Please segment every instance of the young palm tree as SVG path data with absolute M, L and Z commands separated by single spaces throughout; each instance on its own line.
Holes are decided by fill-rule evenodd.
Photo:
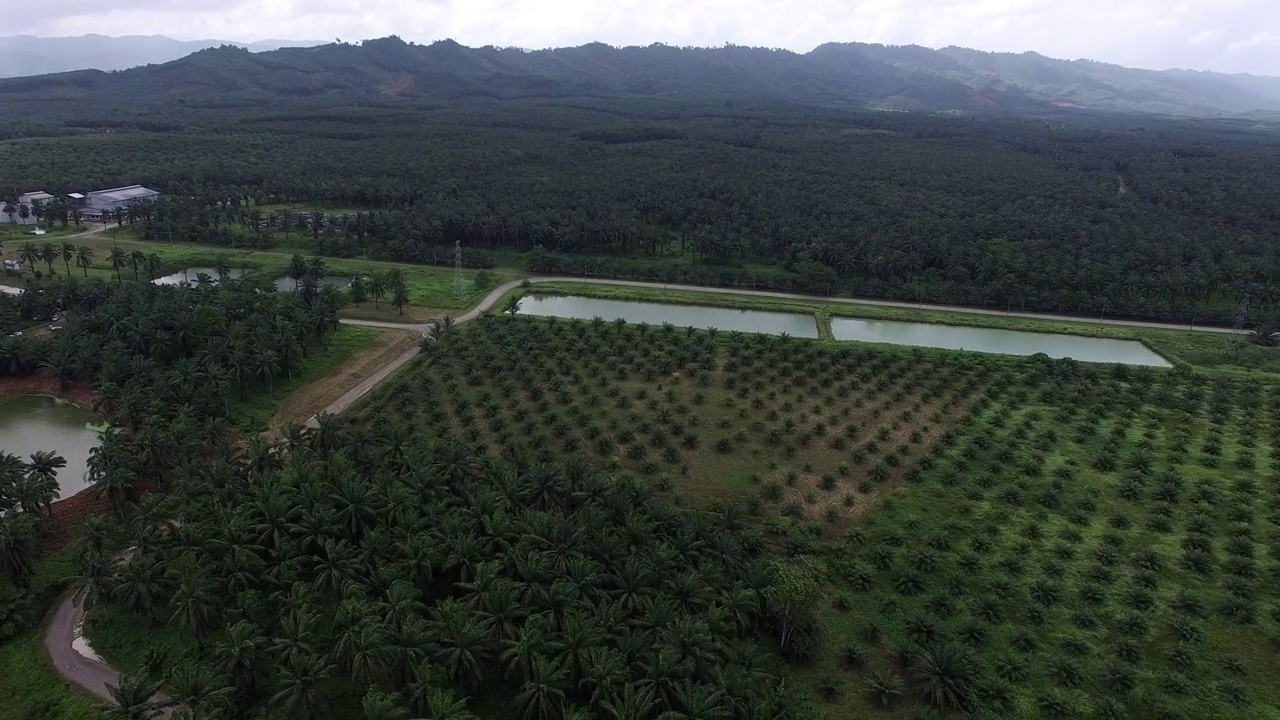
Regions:
M 150 253 L 146 259 L 145 266 L 149 275 L 149 280 L 153 282 L 159 274 L 163 267 L 163 263 L 158 253 Z
M 911 662 L 907 676 L 912 689 L 923 699 L 943 711 L 961 710 L 969 706 L 973 671 L 968 654 L 962 647 L 951 644 L 931 644 L 915 655 Z
M 379 308 L 379 301 L 385 296 L 388 289 L 388 285 L 385 277 L 379 273 L 374 273 L 370 275 L 369 286 L 369 292 L 375 301 L 375 308 Z
M 119 685 L 106 684 L 114 705 L 105 710 L 103 716 L 108 720 L 150 720 L 163 716 L 162 702 L 156 698 L 161 686 L 161 682 L 151 682 L 140 676 L 128 675 L 121 678 Z
M 116 271 L 118 283 L 122 283 L 121 271 L 129 262 L 129 255 L 117 247 L 113 247 L 109 254 L 109 258 L 113 271 Z
M 28 242 L 24 242 L 19 247 L 18 256 L 25 267 L 30 269 L 33 273 L 36 272 L 35 264 L 40 261 L 41 257 L 40 251 L 35 244 Z
M 80 246 L 76 251 L 76 256 L 75 261 L 77 266 L 83 269 L 85 278 L 87 278 L 87 270 L 92 266 L 93 262 L 94 253 L 92 248 L 88 246 Z

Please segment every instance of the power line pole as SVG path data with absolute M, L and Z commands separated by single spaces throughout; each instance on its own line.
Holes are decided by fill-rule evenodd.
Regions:
M 462 253 L 460 239 L 455 239 L 455 245 L 454 262 L 455 268 L 454 291 L 454 296 L 461 296 L 465 294 L 465 287 L 462 270 Z
M 1250 303 L 1250 296 L 1246 294 L 1243 297 L 1238 308 L 1233 327 L 1232 333 L 1228 341 L 1227 351 L 1227 355 L 1234 356 L 1240 352 L 1244 344 L 1244 326 L 1246 321 Z

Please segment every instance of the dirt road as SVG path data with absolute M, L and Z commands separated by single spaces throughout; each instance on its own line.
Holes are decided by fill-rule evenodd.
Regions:
M 63 595 L 49 624 L 44 643 L 49 658 L 58 674 L 96 699 L 108 703 L 112 701 L 107 685 L 119 685 L 121 678 L 119 673 L 96 657 L 89 657 L 76 647 L 84 619 L 83 607 L 74 604 L 74 593 L 70 591 Z M 168 704 L 171 700 L 166 696 L 159 694 L 153 700 L 159 704 Z M 166 720 L 172 716 L 172 708 L 166 707 L 158 717 Z
M 1120 319 L 1106 319 L 1047 313 L 1012 311 L 951 305 L 925 304 L 861 298 L 832 297 L 782 292 L 720 287 L 590 278 L 538 276 L 524 280 L 508 282 L 496 288 L 475 308 L 454 322 L 470 319 L 492 307 L 502 296 L 526 282 L 533 284 L 560 282 L 718 294 L 866 306 L 933 311 L 988 316 L 1072 322 L 1086 324 L 1149 329 L 1219 333 L 1232 333 L 1232 328 L 1203 325 L 1192 327 L 1187 325 Z M 401 324 L 372 321 L 343 320 L 344 323 L 373 327 L 392 327 L 425 332 L 429 324 Z

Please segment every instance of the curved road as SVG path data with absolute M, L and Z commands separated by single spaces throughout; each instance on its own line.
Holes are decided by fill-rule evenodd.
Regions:
M 74 589 L 63 595 L 49 624 L 44 641 L 45 650 L 56 672 L 65 680 L 77 686 L 96 700 L 106 703 L 113 702 L 107 685 L 120 686 L 121 674 L 96 657 L 85 656 L 76 646 L 84 620 L 84 608 L 74 602 Z M 157 694 L 152 700 L 163 709 L 156 717 L 160 720 L 166 720 L 171 717 L 173 710 L 171 699 L 162 694 Z
M 1002 311 L 947 305 L 928 305 L 869 299 L 829 297 L 769 291 L 758 291 L 729 288 L 590 278 L 540 276 L 506 283 L 494 289 L 476 306 L 456 319 L 455 324 L 469 321 L 492 308 L 502 296 L 526 283 L 566 282 L 761 297 L 767 298 L 908 309 L 918 309 L 969 314 L 1063 321 L 1140 328 L 1182 331 L 1192 329 L 1181 325 L 1137 321 L 1094 319 L 1065 315 Z M 96 697 L 109 701 L 106 684 L 119 684 L 120 675 L 105 664 L 82 655 L 72 645 L 83 618 L 83 610 L 72 603 L 72 596 L 69 592 L 62 600 L 49 626 L 44 644 L 58 673 Z M 420 349 L 414 348 L 399 356 L 325 408 L 322 413 L 336 415 L 347 411 L 371 390 L 414 358 Z M 377 328 L 415 331 L 425 335 L 431 323 L 396 323 L 347 319 L 343 324 Z M 1229 328 L 1202 326 L 1193 329 L 1198 332 L 1231 333 Z M 306 422 L 307 427 L 317 427 L 317 415 Z M 100 233 L 103 227 L 83 234 Z

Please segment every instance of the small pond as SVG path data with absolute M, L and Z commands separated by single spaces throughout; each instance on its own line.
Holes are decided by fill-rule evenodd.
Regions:
M 93 428 L 101 426 L 102 418 L 91 411 L 70 403 L 45 395 L 24 395 L 0 400 L 0 449 L 28 461 L 33 452 L 44 450 L 56 452 L 67 461 L 67 465 L 58 471 L 57 476 L 61 498 L 68 498 L 88 486 L 86 479 L 90 450 L 99 444 L 99 431 Z
M 627 301 L 571 296 L 527 296 L 522 299 L 520 312 L 527 315 L 590 320 L 597 316 L 612 321 L 620 318 L 630 323 L 657 325 L 668 323 L 679 326 L 779 335 L 785 333 L 791 337 L 818 338 L 815 318 L 808 314 L 743 310 L 707 306 Z
M 351 277 L 345 276 L 326 276 L 320 279 L 320 284 L 340 289 L 346 288 L 351 282 Z M 279 292 L 293 292 L 301 286 L 301 281 L 296 281 L 292 278 L 287 276 L 278 278 L 274 282 L 276 287 Z
M 1168 361 L 1137 341 L 985 328 L 965 327 L 894 321 L 881 321 L 833 317 L 831 326 L 834 339 L 1027 356 L 1043 353 L 1053 358 L 1069 358 L 1084 362 L 1117 363 L 1158 367 L 1172 367 Z
M 215 283 L 219 281 L 219 275 L 216 268 L 208 267 L 190 267 L 178 272 L 155 279 L 153 283 L 159 285 L 178 286 L 185 284 L 196 286 L 200 274 L 206 274 Z M 230 268 L 228 275 L 230 279 L 239 279 L 249 274 L 251 270 L 244 268 Z

